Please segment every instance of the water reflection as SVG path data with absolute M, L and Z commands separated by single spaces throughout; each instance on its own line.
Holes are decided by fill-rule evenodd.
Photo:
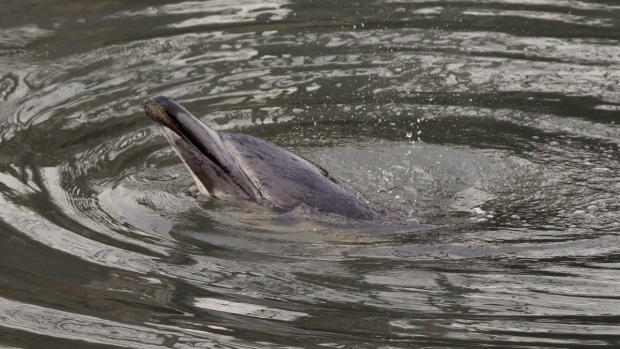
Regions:
M 154 16 L 159 17 L 170 15 L 197 15 L 209 13 L 213 15 L 203 17 L 184 20 L 178 23 L 168 24 L 167 26 L 173 28 L 181 28 L 202 25 L 210 25 L 228 23 L 239 23 L 255 21 L 259 18 L 271 21 L 283 20 L 292 10 L 286 7 L 290 3 L 284 0 L 276 1 L 268 1 L 258 2 L 246 0 L 233 3 L 229 3 L 224 1 L 211 1 L 205 2 L 191 1 L 154 7 L 150 7 L 144 10 L 134 11 L 124 11 L 110 16 L 109 18 Z

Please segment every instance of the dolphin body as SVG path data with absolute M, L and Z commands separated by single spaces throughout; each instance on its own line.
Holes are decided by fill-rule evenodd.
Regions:
M 148 99 L 145 103 L 145 112 L 153 120 L 186 165 L 193 177 L 201 193 L 215 197 L 228 196 L 251 201 L 270 206 L 279 211 L 288 211 L 300 206 L 317 213 L 340 215 L 351 219 L 373 221 L 403 218 L 403 214 L 372 203 L 361 193 L 334 176 L 317 164 L 269 142 L 249 135 L 230 132 L 218 132 L 210 128 L 179 104 L 167 97 L 158 96 Z

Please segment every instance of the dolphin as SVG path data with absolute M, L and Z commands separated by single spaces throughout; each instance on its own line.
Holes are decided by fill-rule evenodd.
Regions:
M 225 196 L 252 201 L 269 206 L 278 211 L 289 211 L 299 207 L 307 209 L 314 213 L 339 215 L 355 220 L 374 221 L 401 218 L 401 213 L 370 202 L 364 195 L 317 164 L 267 141 L 245 134 L 229 132 L 219 132 L 210 128 L 178 103 L 165 96 L 156 96 L 145 101 L 145 112 L 158 127 L 188 168 L 193 177 L 200 192 L 216 198 Z

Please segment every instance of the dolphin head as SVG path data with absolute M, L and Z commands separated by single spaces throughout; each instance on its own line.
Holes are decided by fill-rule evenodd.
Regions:
M 226 143 L 218 132 L 210 128 L 193 115 L 182 106 L 171 99 L 163 96 L 156 96 L 145 101 L 145 112 L 153 120 L 181 158 L 188 168 L 201 192 L 213 196 L 231 196 L 251 200 L 257 200 L 261 194 L 239 166 Z

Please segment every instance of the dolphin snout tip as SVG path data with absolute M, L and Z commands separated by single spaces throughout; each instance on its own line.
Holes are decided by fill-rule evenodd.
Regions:
M 147 114 L 152 117 L 156 114 L 160 114 L 162 113 L 167 114 L 174 109 L 175 104 L 173 100 L 165 96 L 155 96 L 145 100 L 144 105 L 144 109 Z
M 161 106 L 165 106 L 167 102 L 167 101 L 171 100 L 167 97 L 163 96 L 153 96 L 155 97 L 148 98 L 144 103 L 145 108 L 150 108 L 158 105 Z
M 162 96 L 157 96 L 146 99 L 144 103 L 144 110 L 147 115 L 154 121 L 161 123 L 166 120 L 167 111 L 166 113 L 167 108 L 167 104 L 166 102 L 167 98 Z
M 152 120 L 161 125 L 167 126 L 170 128 L 173 121 L 177 120 L 184 115 L 189 114 L 186 110 L 172 99 L 168 97 L 159 95 L 161 96 L 154 96 L 144 101 L 144 108 L 145 112 Z

